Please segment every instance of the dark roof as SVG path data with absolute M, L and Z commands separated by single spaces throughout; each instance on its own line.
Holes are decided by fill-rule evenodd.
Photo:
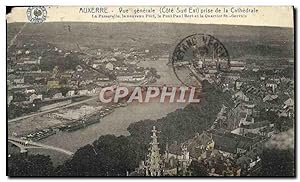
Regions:
M 250 138 L 244 137 L 243 136 L 231 133 L 228 131 L 223 131 L 213 130 L 212 133 L 213 139 L 215 143 L 215 149 L 218 149 L 227 152 L 231 153 L 235 153 L 237 152 L 237 148 L 239 148 L 247 150 L 254 144 L 254 140 Z
M 247 133 L 246 132 L 245 137 L 250 138 L 256 138 L 261 136 L 259 134 L 249 133 L 251 132 Z
M 271 123 L 268 121 L 263 121 L 259 122 L 256 122 L 252 124 L 248 125 L 241 126 L 244 128 L 248 129 L 252 129 L 264 127 L 269 125 Z
M 243 112 L 239 114 L 241 115 L 240 116 L 241 118 L 245 118 L 247 115 L 247 113 Z
M 213 135 L 213 138 L 215 142 L 215 149 L 221 150 L 227 152 L 232 153 L 236 153 L 236 141 L 231 141 L 227 139 L 230 139 L 219 135 Z
M 169 148 L 169 153 L 177 155 L 181 155 L 182 153 L 182 152 L 180 144 L 174 143 L 170 145 Z
M 253 118 L 254 117 L 252 117 L 248 115 L 247 114 L 246 120 L 247 122 L 251 122 Z

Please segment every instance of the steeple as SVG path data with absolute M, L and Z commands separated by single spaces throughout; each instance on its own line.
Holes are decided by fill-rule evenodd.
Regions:
M 185 176 L 187 175 L 187 169 L 190 163 L 190 159 L 188 150 L 186 146 L 184 144 L 182 147 L 182 159 L 178 160 L 182 163 L 181 164 L 182 175 Z
M 165 156 L 166 159 L 169 159 L 169 149 L 168 138 L 167 140 L 165 152 L 166 155 Z
M 159 150 L 159 146 L 157 133 L 159 133 L 156 129 L 154 125 L 152 131 L 152 137 L 151 135 L 152 141 L 151 143 L 150 141 L 149 153 L 147 156 L 147 163 L 146 176 L 161 176 L 161 160 Z

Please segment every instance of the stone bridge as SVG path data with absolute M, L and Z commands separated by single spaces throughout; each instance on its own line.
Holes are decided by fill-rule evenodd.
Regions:
M 8 138 L 8 142 L 9 142 L 20 148 L 20 152 L 23 153 L 23 152 L 27 152 L 27 149 L 31 149 L 38 148 L 44 149 L 57 151 L 68 155 L 71 156 L 74 154 L 73 152 L 60 148 L 52 146 L 39 143 L 26 140 L 24 140 L 14 137 L 9 136 Z

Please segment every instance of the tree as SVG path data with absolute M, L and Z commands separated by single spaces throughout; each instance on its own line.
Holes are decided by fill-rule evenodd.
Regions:
M 294 153 L 294 149 L 278 150 L 280 149 L 268 149 L 268 148 L 263 150 L 262 161 L 261 176 L 295 176 L 295 164 Z
M 54 168 L 51 161 L 50 156 L 36 155 L 18 154 L 14 154 L 9 157 L 8 158 L 8 176 L 12 176 L 10 177 L 17 176 L 52 176 L 53 174 Z
M 127 171 L 132 172 L 138 164 L 140 159 L 137 152 L 136 147 L 137 145 L 129 140 L 129 137 L 122 136 L 118 137 L 111 135 L 105 135 L 107 136 L 102 136 L 91 145 L 88 145 L 81 148 L 74 154 L 73 158 L 57 168 L 56 174 L 60 176 L 108 176 L 125 176 Z
M 203 165 L 200 162 L 196 161 L 193 160 L 191 163 L 191 164 L 188 169 L 191 173 L 192 176 L 208 176 L 207 168 Z

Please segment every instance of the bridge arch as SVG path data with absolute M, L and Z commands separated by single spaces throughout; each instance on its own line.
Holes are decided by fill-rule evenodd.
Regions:
M 68 155 L 71 156 L 74 154 L 73 152 L 60 148 L 48 145 L 43 144 L 36 142 L 29 141 L 20 139 L 18 138 L 12 137 L 8 137 L 8 142 L 11 143 L 19 148 L 20 148 L 20 152 L 22 153 L 27 151 L 27 149 L 31 149 L 38 148 L 44 149 L 57 151 Z

